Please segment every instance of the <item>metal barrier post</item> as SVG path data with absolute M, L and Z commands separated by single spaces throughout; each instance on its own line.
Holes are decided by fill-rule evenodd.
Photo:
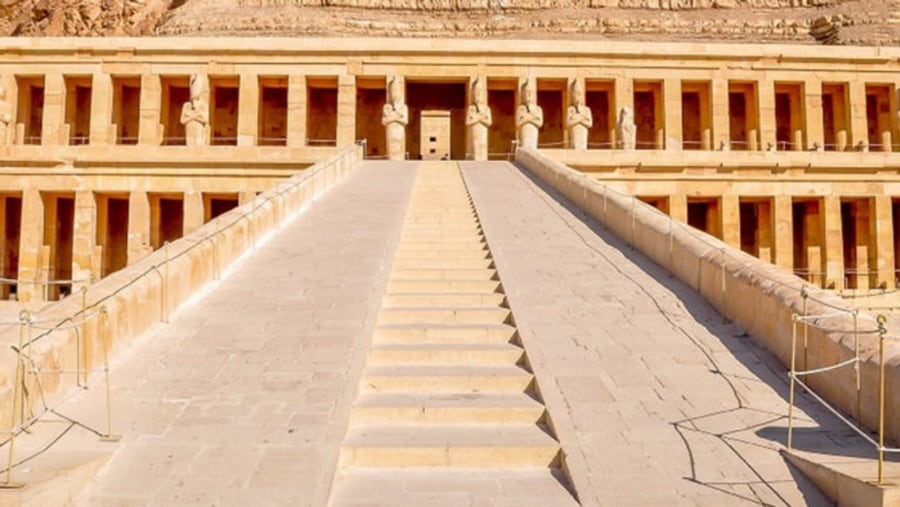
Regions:
M 82 286 L 80 290 L 82 298 L 81 303 L 81 307 L 82 323 L 76 331 L 76 360 L 77 364 L 76 369 L 76 387 L 82 387 L 87 384 L 87 361 L 86 342 L 84 338 L 86 335 L 86 321 L 85 317 L 87 309 L 87 286 Z M 81 382 L 83 377 L 84 383 Z
M 100 339 L 103 350 L 105 391 L 106 397 L 106 416 L 107 430 L 105 434 L 100 436 L 100 440 L 104 442 L 118 442 L 122 436 L 112 433 L 112 418 L 111 393 L 109 367 L 109 359 L 108 361 L 110 340 L 108 311 L 105 306 L 100 309 L 100 321 L 99 325 Z
M 168 306 L 167 301 L 168 297 L 169 271 L 169 243 L 168 241 L 164 243 L 164 257 L 165 257 L 163 278 L 161 286 L 161 319 L 163 323 L 168 323 Z
M 13 401 L 10 410 L 9 439 L 9 444 L 6 477 L 4 482 L 0 484 L 0 489 L 21 489 L 25 484 L 12 481 L 12 473 L 14 462 L 14 452 L 16 433 L 16 415 L 23 397 L 22 389 L 22 385 L 24 374 L 24 364 L 22 358 L 26 332 L 30 319 L 30 313 L 26 310 L 22 310 L 19 315 L 19 320 L 20 324 L 16 363 L 15 382 L 13 388 Z
M 797 325 L 797 314 L 792 314 L 792 335 L 791 362 L 789 376 L 790 381 L 789 394 L 788 421 L 787 446 L 788 451 L 792 449 L 793 415 L 795 393 L 796 347 L 797 335 L 796 331 Z
M 801 290 L 802 302 L 802 308 L 804 320 L 803 322 L 804 326 L 803 337 L 803 370 L 809 370 L 808 359 L 808 340 L 809 324 L 806 318 L 808 315 L 808 299 L 809 295 L 806 286 Z
M 854 333 L 854 342 L 856 363 L 855 361 L 854 366 L 856 381 L 856 412 L 855 417 L 859 425 L 862 425 L 861 420 L 861 379 L 860 356 L 859 322 L 859 309 L 853 309 Z
M 886 327 L 885 329 L 886 317 L 881 313 L 877 318 L 879 338 L 879 416 L 878 439 L 878 463 L 877 484 L 883 484 L 884 466 L 884 451 L 885 447 L 884 443 L 885 409 L 885 341 Z

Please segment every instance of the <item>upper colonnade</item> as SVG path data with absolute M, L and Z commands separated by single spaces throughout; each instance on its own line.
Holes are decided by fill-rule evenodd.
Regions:
M 47 153 L 56 157 L 69 153 L 110 155 L 109 146 L 166 146 L 172 154 L 181 145 L 287 147 L 315 160 L 323 147 L 342 146 L 362 137 L 370 139 L 370 156 L 389 156 L 382 118 L 390 78 L 398 77 L 411 112 L 401 153 L 413 159 L 425 152 L 418 119 L 423 110 L 451 111 L 451 158 L 504 157 L 523 138 L 517 107 L 527 102 L 529 86 L 542 116 L 535 143 L 541 148 L 691 151 L 813 151 L 892 152 L 900 149 L 897 89 L 900 48 L 828 48 L 809 46 L 624 43 L 600 41 L 517 41 L 361 39 L 207 39 L 75 39 L 0 39 L 0 80 L 6 95 L 0 110 L 0 139 L 9 154 L 30 154 L 29 145 L 55 147 Z M 485 104 L 494 117 L 487 131 L 486 149 L 479 149 L 464 115 L 476 98 L 473 88 L 480 78 L 486 90 Z M 205 158 L 216 152 L 181 150 Z

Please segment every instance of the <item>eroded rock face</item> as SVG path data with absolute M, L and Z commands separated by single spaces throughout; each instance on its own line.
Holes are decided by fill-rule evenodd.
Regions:
M 169 9 L 172 0 L 0 0 L 0 35 L 37 36 L 149 35 Z
M 343 36 L 440 37 L 597 38 L 670 41 L 773 42 L 876 45 L 900 45 L 900 0 L 0 0 L 0 35 L 44 36 L 53 35 L 276 36 Z

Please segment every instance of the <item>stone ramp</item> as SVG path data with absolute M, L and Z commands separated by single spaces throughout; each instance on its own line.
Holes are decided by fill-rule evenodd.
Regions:
M 649 506 L 832 505 L 829 500 L 778 452 L 785 447 L 787 376 L 779 361 L 760 348 L 742 330 L 724 321 L 703 299 L 539 185 L 511 163 L 460 163 L 492 252 L 520 333 L 562 446 L 573 483 L 583 505 Z M 802 445 L 857 448 L 855 440 L 838 421 L 800 395 L 797 425 L 803 427 Z
M 561 507 L 578 504 L 567 488 L 568 481 L 562 472 L 560 451 L 504 295 L 502 285 L 456 163 L 438 162 L 421 164 L 364 373 L 342 450 L 331 506 L 470 506 L 533 505 Z
M 113 455 L 73 503 L 78 506 L 154 506 L 265 505 L 322 506 L 326 501 L 350 409 L 381 300 L 415 171 L 415 165 L 367 162 L 245 259 L 207 295 L 173 315 L 170 324 L 158 326 L 118 356 L 113 367 L 113 430 L 123 436 L 118 444 L 98 444 L 96 436 L 77 426 L 40 457 L 46 459 L 87 449 L 101 449 Z M 85 393 L 61 408 L 61 412 L 94 427 L 105 428 L 103 396 Z M 64 503 L 40 502 L 41 507 Z

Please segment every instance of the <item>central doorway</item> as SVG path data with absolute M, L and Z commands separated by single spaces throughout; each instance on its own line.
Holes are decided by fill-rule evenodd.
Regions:
M 451 115 L 450 111 L 435 110 L 425 110 L 421 112 L 420 123 L 420 151 L 419 155 L 422 160 L 446 160 L 450 158 L 451 148 Z
M 409 109 L 409 123 L 407 127 L 407 150 L 411 158 L 423 158 L 437 155 L 437 159 L 444 158 L 444 154 L 455 160 L 464 160 L 466 155 L 466 131 L 465 122 L 467 91 L 467 80 L 452 82 L 420 82 L 407 80 L 406 99 Z M 440 128 L 446 128 L 449 135 L 444 137 L 450 150 L 438 146 L 441 136 L 439 132 L 431 133 Z M 431 149 L 435 149 L 435 154 L 430 153 Z M 435 141 L 430 140 L 435 136 Z

